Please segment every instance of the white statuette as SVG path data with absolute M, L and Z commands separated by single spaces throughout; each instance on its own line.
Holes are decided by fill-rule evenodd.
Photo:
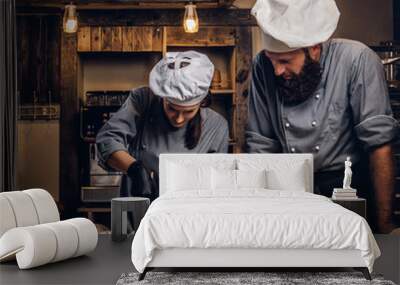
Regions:
M 347 157 L 346 161 L 345 162 L 344 181 L 343 179 L 343 189 L 352 189 L 351 186 L 352 174 L 351 165 L 352 167 L 352 162 L 350 161 L 350 157 Z

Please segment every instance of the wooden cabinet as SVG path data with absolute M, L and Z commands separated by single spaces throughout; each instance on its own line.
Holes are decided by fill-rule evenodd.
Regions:
M 207 55 L 213 63 L 215 68 L 215 72 L 218 72 L 220 80 L 212 83 L 210 91 L 212 98 L 211 108 L 222 115 L 228 121 L 230 137 L 230 146 L 229 151 L 235 153 L 240 152 L 240 147 L 238 143 L 238 134 L 237 127 L 238 123 L 237 108 L 236 76 L 237 72 L 237 50 L 236 31 L 235 27 L 214 27 L 200 27 L 199 32 L 194 34 L 185 33 L 182 27 L 165 27 L 164 31 L 165 41 L 164 53 L 170 51 L 196 50 Z
M 162 29 L 157 27 L 137 26 L 120 26 L 110 27 L 88 26 L 86 27 L 82 27 L 78 29 L 77 38 L 77 46 L 78 52 L 155 52 L 162 52 Z
M 238 122 L 236 77 L 237 71 L 237 47 L 236 28 L 232 27 L 210 26 L 200 27 L 199 32 L 194 34 L 185 33 L 183 27 L 179 26 L 154 27 L 150 26 L 115 26 L 111 27 L 103 26 L 87 26 L 79 28 L 77 36 L 77 49 L 79 53 L 96 52 L 117 52 L 121 53 L 132 52 L 159 52 L 165 55 L 169 51 L 173 51 L 196 50 L 207 55 L 214 64 L 216 70 L 220 75 L 221 81 L 211 86 L 212 102 L 211 108 L 218 112 L 227 119 L 230 130 L 230 152 L 240 152 L 241 148 L 239 141 L 237 128 Z
M 227 27 L 200 27 L 198 32 L 193 34 L 185 33 L 183 27 L 179 26 L 180 27 L 166 27 L 165 31 L 166 33 L 166 46 L 176 46 L 201 47 L 208 46 L 212 47 L 221 46 L 221 47 L 234 46 L 236 45 L 235 36 L 235 28 Z

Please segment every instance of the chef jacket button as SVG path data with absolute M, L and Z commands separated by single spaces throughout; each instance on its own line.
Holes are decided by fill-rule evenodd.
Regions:
M 317 122 L 316 121 L 312 121 L 312 124 L 311 124 L 314 128 L 317 124 Z
M 290 127 L 290 123 L 287 122 L 285 125 L 286 128 L 289 128 Z
M 315 146 L 314 150 L 315 148 L 315 151 L 319 152 L 318 151 L 320 150 L 320 146 L 316 145 L 318 146 Z
M 320 98 L 320 94 L 316 94 L 315 97 L 315 99 L 319 99 Z
M 296 150 L 293 146 L 291 149 L 291 153 L 292 151 L 294 153 Z
M 144 144 L 142 144 L 142 149 L 146 149 L 148 147 Z

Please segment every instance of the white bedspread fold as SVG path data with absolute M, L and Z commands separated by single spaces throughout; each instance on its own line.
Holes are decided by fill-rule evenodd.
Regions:
M 296 249 L 359 249 L 366 265 L 372 273 L 374 260 L 380 256 L 380 251 L 365 219 L 322 196 L 298 191 L 283 191 L 259 189 L 242 189 L 238 191 L 219 191 L 217 197 L 215 193 L 207 193 L 203 191 L 187 191 L 167 193 L 153 202 L 142 221 L 135 235 L 132 246 L 132 261 L 136 269 L 141 273 L 152 258 L 155 249 L 176 248 L 270 248 L 279 249 L 283 248 Z

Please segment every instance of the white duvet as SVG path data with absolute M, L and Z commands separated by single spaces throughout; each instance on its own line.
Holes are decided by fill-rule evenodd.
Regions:
M 283 191 L 259 189 L 239 190 L 241 191 L 211 193 L 195 191 L 187 191 L 167 193 L 154 201 L 142 221 L 135 235 L 132 246 L 132 261 L 136 269 L 141 273 L 152 258 L 155 249 L 175 248 L 268 248 L 279 249 L 283 248 L 296 249 L 359 249 L 366 265 L 371 273 L 375 258 L 380 257 L 380 251 L 365 219 L 354 213 L 334 203 L 325 197 L 309 193 L 296 191 Z

